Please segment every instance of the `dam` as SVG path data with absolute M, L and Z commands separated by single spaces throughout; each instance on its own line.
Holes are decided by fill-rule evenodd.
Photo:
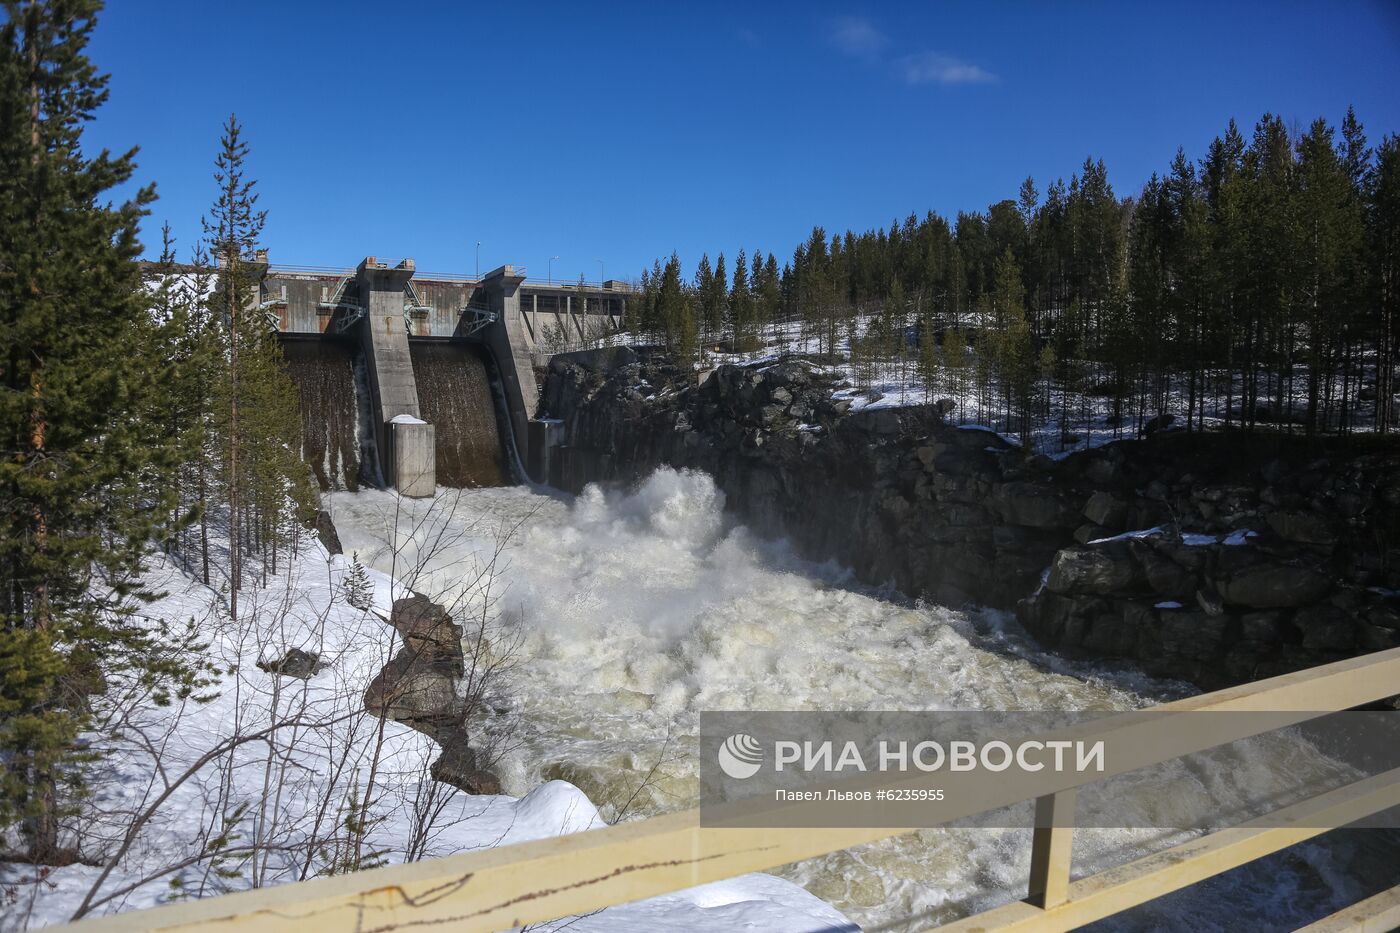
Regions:
M 578 284 L 528 283 L 525 267 L 505 265 L 479 276 L 418 273 L 413 259 L 385 260 L 368 256 L 354 268 L 272 265 L 263 251 L 251 265 L 258 280 L 258 309 L 280 336 L 289 373 L 297 387 L 302 416 L 301 450 L 322 491 L 394 486 L 406 496 L 430 496 L 438 485 L 465 487 L 503 485 L 530 479 L 546 481 L 547 461 L 543 449 L 549 425 L 531 423 L 540 391 L 535 372 L 549 353 L 580 346 L 620 329 L 631 288 L 620 280 Z

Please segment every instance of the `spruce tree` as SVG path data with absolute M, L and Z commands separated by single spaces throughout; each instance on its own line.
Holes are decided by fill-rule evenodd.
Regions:
M 733 351 L 738 352 L 750 349 L 753 339 L 753 308 L 752 297 L 749 289 L 748 270 L 745 252 L 741 249 L 735 261 L 731 290 L 729 296 L 729 329 Z
M 172 436 L 159 414 L 170 402 L 171 372 L 138 266 L 138 223 L 155 196 L 152 187 L 139 188 L 128 200 L 113 204 L 109 192 L 133 177 L 135 152 L 89 154 L 82 145 L 83 129 L 107 96 L 106 83 L 84 54 L 100 5 L 97 0 L 7 1 L 0 31 L 0 302 L 7 326 L 0 328 L 0 360 L 4 360 L 0 412 L 5 448 L 0 461 L 0 697 L 0 828 L 19 823 L 30 860 L 54 864 L 73 857 L 60 849 L 59 819 L 67 807 L 73 740 L 86 723 L 87 696 L 99 686 L 104 672 L 141 667 L 158 697 L 167 675 L 180 680 L 186 671 L 156 647 L 160 634 L 135 623 L 130 599 L 145 596 L 137 576 L 148 544 L 168 526 L 175 503 L 173 479 L 184 439 Z

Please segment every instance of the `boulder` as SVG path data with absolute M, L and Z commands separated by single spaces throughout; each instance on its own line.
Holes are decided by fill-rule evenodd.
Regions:
M 257 662 L 258 668 L 271 674 L 307 680 L 322 669 L 318 655 L 298 648 L 291 648 L 279 659 L 262 659 Z
M 1171 428 L 1176 420 L 1176 415 L 1167 413 L 1156 416 L 1146 422 L 1142 430 L 1143 434 L 1149 436 Z
M 342 546 L 334 523 L 328 511 L 322 509 L 317 512 L 314 522 L 314 530 L 320 542 L 329 554 L 338 555 L 343 553 Z
M 1314 567 L 1269 562 L 1242 567 L 1218 582 L 1217 590 L 1227 604 L 1256 609 L 1291 608 L 1316 602 L 1325 597 L 1332 584 L 1326 575 Z
M 1107 546 L 1062 549 L 1056 554 L 1045 585 L 1053 592 L 1063 594 L 1079 593 L 1110 594 L 1131 588 L 1139 579 L 1138 567 L 1125 547 L 1114 547 L 1122 542 L 1113 542 Z
M 410 597 L 396 600 L 393 605 L 390 623 L 400 634 L 411 651 L 431 658 L 444 657 L 461 659 L 462 628 L 454 623 L 445 609 L 419 593 Z
M 1073 528 L 1079 524 L 1079 514 L 1061 499 L 1060 494 L 1051 487 L 1024 482 L 1003 483 L 995 489 L 989 505 L 1007 524 L 1036 528 Z
M 471 795 L 496 795 L 501 793 L 500 779 L 491 772 L 478 767 L 478 756 L 468 745 L 466 736 L 459 730 L 454 730 L 449 734 L 444 734 L 438 740 L 443 747 L 443 753 L 430 765 L 430 775 L 433 780 L 451 785 Z
M 1357 627 L 1351 614 L 1329 605 L 1303 607 L 1294 615 L 1294 624 L 1302 631 L 1303 645 L 1310 650 L 1321 653 L 1345 653 L 1355 648 L 1357 634 Z
M 1191 597 L 1196 588 L 1196 575 L 1156 549 L 1149 547 L 1142 549 L 1141 558 L 1148 585 L 1159 596 L 1184 601 Z
M 1336 535 L 1330 524 L 1322 514 L 1310 511 L 1297 511 L 1293 512 L 1270 512 L 1266 517 L 1267 522 L 1274 532 L 1284 539 L 1291 542 L 1315 545 L 1330 545 L 1336 542 Z
M 1121 530 L 1127 507 L 1125 502 L 1110 493 L 1100 490 L 1092 494 L 1083 509 L 1083 515 L 1095 524 L 1116 530 Z
M 406 650 L 396 655 L 371 682 L 364 695 L 364 707 L 374 715 L 403 722 L 439 722 L 454 721 L 460 713 L 456 687 L 457 679 L 449 664 Z

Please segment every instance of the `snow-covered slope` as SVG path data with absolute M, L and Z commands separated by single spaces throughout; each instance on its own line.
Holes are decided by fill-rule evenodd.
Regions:
M 346 603 L 348 562 L 307 537 L 262 590 L 245 592 L 239 622 L 229 619 L 219 595 L 169 559 L 153 558 L 147 581 L 166 595 L 139 611 L 148 618 L 193 622 L 206 643 L 198 653 L 218 669 L 213 699 L 154 706 L 136 684 L 114 683 L 98 704 L 102 729 L 89 738 L 110 752 L 90 770 L 92 795 L 68 830 L 95 864 L 39 871 L 11 864 L 0 866 L 0 930 L 17 930 L 64 922 L 89 901 L 91 914 L 143 908 L 183 898 L 288 882 L 344 869 L 355 863 L 370 865 L 434 857 L 594 828 L 604 823 L 585 793 L 563 781 L 548 781 L 520 796 L 471 796 L 429 779 L 426 770 L 439 751 L 435 744 L 407 727 L 367 715 L 361 701 L 365 687 L 399 646 L 393 630 L 383 622 L 393 597 L 389 576 L 366 569 L 373 592 L 372 612 Z M 856 929 L 840 913 L 792 883 L 768 875 L 750 875 L 574 919 L 568 929 L 580 931 L 727 930 L 748 929 L 806 931 Z M 280 659 L 292 647 L 318 655 L 324 667 L 308 680 L 274 676 L 256 667 L 259 661 Z M 362 837 L 348 831 L 367 796 Z M 100 863 L 125 848 L 110 872 Z

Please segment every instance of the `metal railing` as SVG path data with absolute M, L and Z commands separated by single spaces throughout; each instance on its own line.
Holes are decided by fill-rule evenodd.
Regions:
M 407 929 L 441 923 L 457 933 L 484 933 L 591 911 L 826 854 L 909 832 L 898 828 L 726 828 L 702 825 L 695 809 L 581 833 L 84 921 L 59 929 L 76 933 L 118 933 L 141 930 L 221 931 L 233 928 L 281 933 Z M 1250 821 L 1070 883 L 1071 820 L 1076 786 L 1257 734 L 1260 727 L 1241 725 L 1242 717 L 1215 717 L 1230 725 L 1201 731 L 1198 716 L 1144 718 L 1131 713 L 1089 723 L 1078 737 L 1087 739 L 1133 728 L 1140 754 L 1095 773 L 1041 772 L 1009 785 L 1004 799 L 950 807 L 948 821 L 1034 798 L 1037 810 L 1029 898 L 948 925 L 952 931 L 1067 930 L 1119 912 L 1326 832 L 1325 825 L 1340 826 L 1400 804 L 1400 769 L 1368 778 Z M 1304 720 L 1393 696 L 1400 687 L 1400 647 L 1158 706 L 1164 712 L 1279 712 Z M 1400 914 L 1399 889 L 1346 909 L 1317 929 L 1376 929 L 1374 917 Z

